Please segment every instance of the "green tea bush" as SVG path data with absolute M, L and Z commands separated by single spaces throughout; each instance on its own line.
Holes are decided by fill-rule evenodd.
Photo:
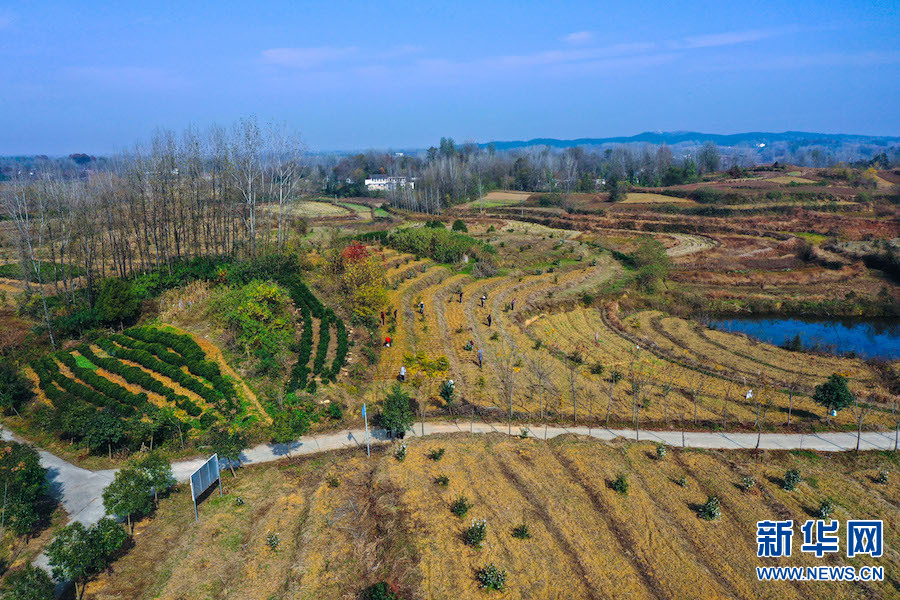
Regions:
M 707 500 L 700 508 L 698 512 L 700 518 L 710 521 L 719 519 L 721 515 L 721 510 L 720 503 L 717 497 L 713 496 L 709 496 Z
M 476 549 L 480 550 L 486 538 L 486 519 L 474 519 L 469 527 L 464 531 L 464 538 L 467 544 Z
M 833 502 L 829 499 L 824 499 L 821 503 L 816 513 L 818 518 L 825 520 L 830 518 L 834 512 L 835 507 Z
M 465 516 L 472 507 L 472 505 L 465 496 L 460 496 L 452 502 L 450 510 L 456 516 L 461 518 Z
M 497 568 L 493 563 L 489 563 L 483 568 L 476 572 L 476 578 L 482 589 L 500 591 L 504 590 L 507 580 L 507 571 Z
M 512 532 L 512 536 L 517 539 L 529 539 L 531 536 L 529 529 L 527 525 L 523 523 L 513 528 Z
M 783 489 L 787 491 L 794 491 L 798 485 L 802 480 L 800 473 L 797 469 L 789 469 L 785 474 L 783 481 Z

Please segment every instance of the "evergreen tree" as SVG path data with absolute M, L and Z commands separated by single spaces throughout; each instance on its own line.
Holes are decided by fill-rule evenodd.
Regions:
M 399 384 L 395 384 L 383 401 L 381 418 L 382 426 L 389 431 L 392 437 L 410 428 L 414 420 L 414 414 L 410 406 L 410 397 L 402 388 Z
M 149 476 L 142 471 L 130 466 L 117 471 L 112 483 L 103 491 L 103 502 L 108 514 L 122 516 L 126 516 L 129 527 L 133 531 L 131 516 L 137 514 L 148 514 L 152 509 L 151 490 L 152 484 Z
M 817 386 L 813 396 L 814 401 L 826 408 L 830 415 L 830 411 L 840 411 L 853 403 L 853 396 L 849 389 L 846 377 L 836 373 L 831 375 L 827 381 Z
M 54 583 L 47 572 L 30 564 L 26 564 L 24 569 L 10 573 L 6 578 L 5 589 L 0 596 L 0 600 L 55 600 Z
M 128 537 L 126 532 L 112 519 L 104 518 L 90 528 L 77 521 L 61 530 L 47 549 L 47 553 L 54 578 L 74 581 L 76 588 L 76 598 L 82 598 L 85 583 L 92 577 L 101 572 L 109 563 L 112 556 L 122 545 Z

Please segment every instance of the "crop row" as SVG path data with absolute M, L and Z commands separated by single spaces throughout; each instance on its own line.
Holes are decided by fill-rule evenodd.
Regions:
M 47 356 L 33 364 L 42 388 L 54 404 L 59 400 L 67 400 L 60 394 L 59 390 L 77 400 L 99 407 L 106 408 L 116 415 L 122 417 L 133 415 L 137 412 L 135 405 L 122 401 L 68 377 L 61 372 L 58 365 L 51 357 Z M 75 363 L 74 357 L 67 353 L 61 353 L 56 356 L 70 368 L 74 364 L 76 369 L 81 370 Z M 147 398 L 145 394 L 137 399 L 140 406 L 146 404 Z M 107 382 L 126 394 L 130 393 L 113 382 Z M 89 379 L 91 374 L 103 380 L 89 369 L 82 369 L 91 373 L 85 376 Z M 106 389 L 116 396 L 120 394 L 110 388 Z M 72 372 L 79 376 L 74 368 Z
M 108 339 L 97 340 L 97 345 L 113 357 L 118 359 L 122 359 L 137 363 L 147 369 L 161 374 L 176 382 L 186 389 L 190 390 L 211 404 L 218 405 L 224 405 L 225 399 L 221 392 L 205 385 L 199 380 L 185 372 L 178 367 L 167 362 L 162 361 L 152 354 L 144 350 L 139 350 L 118 346 Z
M 313 318 L 319 319 L 319 337 L 312 369 L 313 376 L 319 375 L 322 382 L 335 381 L 345 361 L 348 343 L 346 327 L 333 310 L 324 306 L 304 282 L 297 275 L 283 275 L 278 278 L 278 283 L 287 288 L 289 294 L 301 313 L 303 325 L 298 351 L 298 359 L 293 368 L 286 388 L 290 391 L 307 387 L 310 371 L 308 364 L 312 355 L 313 341 Z M 325 368 L 327 353 L 330 342 L 330 327 L 333 323 L 337 339 L 337 352 L 330 368 Z
M 307 304 L 298 304 L 303 323 L 298 352 L 298 359 L 293 368 L 287 387 L 288 392 L 300 389 L 306 388 L 309 374 L 309 368 L 308 364 L 312 353 L 313 335 L 313 323 L 311 311 Z
M 313 375 L 319 375 L 322 371 L 330 341 L 330 334 L 329 330 L 330 324 L 330 318 L 333 313 L 326 311 L 320 322 L 318 342 L 316 353 L 313 365 Z
M 146 390 L 163 396 L 174 403 L 184 402 L 185 398 L 139 367 L 128 365 L 113 357 L 98 357 L 86 344 L 75 347 L 82 356 L 96 365 L 111 373 L 118 375 L 130 383 L 137 385 Z
M 236 394 L 233 383 L 222 375 L 218 365 L 214 361 L 208 360 L 204 351 L 190 336 L 149 327 L 137 327 L 124 331 L 127 335 L 138 343 L 142 342 L 148 344 L 148 348 L 131 343 L 122 344 L 133 348 L 147 351 L 156 356 L 161 360 L 178 367 L 186 367 L 189 372 L 208 381 L 222 396 L 228 402 L 229 408 Z M 119 338 L 113 337 L 114 341 L 119 342 Z M 167 351 L 159 353 L 161 348 Z M 168 351 L 170 347 L 174 352 Z

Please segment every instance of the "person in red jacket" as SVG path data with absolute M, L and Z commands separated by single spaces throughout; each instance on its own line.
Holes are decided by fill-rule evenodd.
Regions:
M 384 346 L 387 347 L 391 347 L 392 341 L 390 337 L 389 336 L 385 338 Z

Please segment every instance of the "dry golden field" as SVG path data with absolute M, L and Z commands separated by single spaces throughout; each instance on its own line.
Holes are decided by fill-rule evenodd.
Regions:
M 886 486 L 874 483 L 879 470 L 897 468 L 892 454 L 829 455 L 806 452 L 732 452 L 670 449 L 666 458 L 657 459 L 655 445 L 578 439 L 571 435 L 551 441 L 459 434 L 410 441 L 404 462 L 394 459 L 393 448 L 377 450 L 369 460 L 361 451 L 316 458 L 289 459 L 275 465 L 248 468 L 224 479 L 226 496 L 215 493 L 200 506 L 200 523 L 194 523 L 188 490 L 181 489 L 162 502 L 155 517 L 138 523 L 134 547 L 115 563 L 114 570 L 88 586 L 85 597 L 99 600 L 156 598 L 279 599 L 357 598 L 365 587 L 381 580 L 391 583 L 405 600 L 501 598 L 516 599 L 734 599 L 892 598 L 897 590 L 900 485 L 892 476 Z M 844 551 L 821 559 L 800 551 L 800 524 L 811 518 L 826 497 L 835 504 L 834 519 L 884 519 L 884 556 L 846 558 Z M 884 566 L 886 581 L 873 583 L 757 582 L 755 566 L 841 566 Z M 794 548 L 790 558 L 756 558 L 756 521 L 768 519 L 795 520 Z M 474 573 L 490 561 L 509 573 L 505 593 L 492 595 L 478 588 Z M 487 521 L 487 536 L 481 551 L 464 544 L 463 531 L 475 518 Z M 718 521 L 701 520 L 697 511 L 710 495 L 719 498 L 723 510 Z M 804 481 L 792 493 L 781 489 L 782 477 L 790 467 L 798 469 Z M 451 514 L 450 504 L 461 495 L 473 505 L 463 519 Z M 626 496 L 613 491 L 610 484 L 621 473 L 630 483 Z M 512 528 L 525 523 L 530 539 L 513 538 Z M 758 483 L 746 493 L 738 486 L 745 475 Z M 280 542 L 273 551 L 265 542 L 268 534 L 277 534 Z M 446 452 L 438 462 L 429 458 L 428 452 L 441 447 Z M 435 482 L 443 474 L 449 479 L 446 487 Z
M 689 204 L 693 205 L 697 203 L 689 199 L 653 193 L 635 192 L 630 192 L 626 194 L 626 199 L 621 202 L 624 204 L 654 204 L 658 203 L 685 204 Z
M 627 425 L 638 411 L 643 427 L 710 426 L 771 429 L 788 424 L 804 427 L 823 426 L 823 409 L 810 399 L 814 387 L 836 372 L 847 374 L 853 391 L 862 399 L 875 401 L 878 409 L 865 416 L 865 426 L 893 426 L 890 397 L 875 371 L 863 361 L 791 352 L 738 335 L 707 329 L 697 323 L 648 310 L 623 318 L 614 306 L 605 310 L 572 306 L 583 292 L 590 292 L 621 271 L 608 256 L 596 259 L 593 266 L 584 262 L 563 266 L 553 272 L 515 270 L 493 277 L 478 279 L 426 262 L 401 262 L 387 273 L 395 288 L 389 292 L 390 306 L 398 311 L 396 323 L 390 317 L 380 335 L 392 337 L 393 347 L 382 349 L 369 402 L 380 400 L 386 386 L 396 380 L 401 365 L 417 354 L 433 359 L 446 356 L 449 367 L 438 379 L 454 379 L 461 403 L 506 414 L 511 409 L 523 421 L 542 420 Z M 451 409 L 438 396 L 436 383 L 413 369 L 409 374 L 417 401 L 424 401 L 428 411 Z M 853 410 L 841 411 L 834 421 L 841 427 L 855 424 Z M 678 242 L 703 248 L 711 241 L 697 235 Z M 424 319 L 416 310 L 420 300 L 426 303 Z M 754 400 L 745 398 L 748 389 L 758 390 Z M 484 366 L 478 366 L 477 351 L 482 349 Z M 620 381 L 611 382 L 612 372 L 619 372 Z M 486 296 L 484 308 L 479 298 Z

